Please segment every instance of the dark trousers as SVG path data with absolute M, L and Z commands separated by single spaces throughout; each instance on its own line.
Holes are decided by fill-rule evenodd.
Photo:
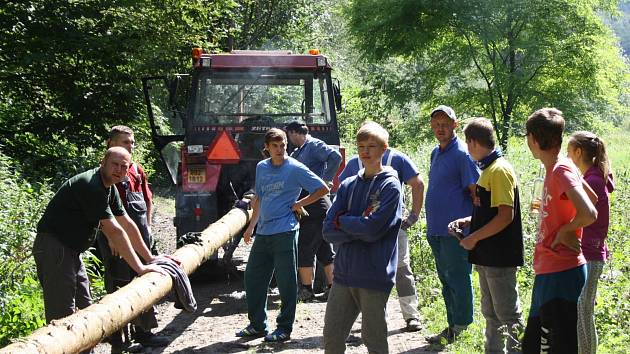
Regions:
M 535 353 L 578 353 L 577 326 L 577 303 L 586 278 L 586 269 L 585 264 L 565 271 L 536 275 L 532 292 L 532 300 L 522 347 L 524 354 Z
M 569 354 L 578 352 L 577 333 L 577 304 L 566 300 L 557 298 L 547 303 L 540 308 L 539 316 L 528 317 L 522 348 L 524 354 L 543 353 L 564 353 Z
M 89 283 L 83 262 L 80 257 L 80 253 L 65 246 L 51 234 L 38 233 L 33 246 L 33 254 L 37 269 L 37 275 L 43 290 L 46 320 L 48 324 L 53 320 L 60 319 L 70 315 L 80 309 L 88 307 L 92 301 L 90 292 Z M 91 353 L 91 350 L 87 350 L 82 353 Z
M 256 330 L 263 330 L 268 328 L 266 311 L 267 303 L 267 291 L 273 274 L 275 273 L 281 300 L 281 309 L 277 319 L 277 327 L 289 333 L 291 332 L 294 321 L 297 301 L 297 281 L 296 258 L 297 238 L 298 230 L 271 235 L 256 235 L 250 253 L 245 273 L 245 285 L 249 320 Z
M 137 275 L 122 258 L 113 256 L 109 247 L 107 239 L 103 234 L 99 233 L 97 237 L 97 242 L 104 268 L 104 282 L 107 293 L 112 293 L 125 286 Z M 137 332 L 145 332 L 158 327 L 157 318 L 157 312 L 154 306 L 142 313 L 132 320 L 131 324 L 134 325 L 133 329 Z M 129 335 L 129 333 L 125 333 L 128 328 L 124 328 L 119 331 L 113 333 L 109 340 L 112 344 L 119 344 L 125 341 L 125 335 Z
M 322 227 L 330 201 L 326 198 L 322 198 L 317 202 L 305 207 L 310 216 L 304 216 L 300 221 L 300 228 L 298 244 L 298 267 L 315 267 L 315 256 L 322 265 L 326 266 L 333 263 L 335 255 L 331 244 L 325 241 L 322 234 Z
M 37 234 L 33 248 L 33 253 L 37 268 L 37 275 L 43 290 L 46 319 L 47 323 L 73 314 L 76 310 L 88 307 L 92 301 L 89 287 L 89 283 L 83 262 L 80 257 L 80 253 L 65 246 L 50 234 Z

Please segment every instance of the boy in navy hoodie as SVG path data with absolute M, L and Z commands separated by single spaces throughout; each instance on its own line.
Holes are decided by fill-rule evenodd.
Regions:
M 342 182 L 324 222 L 323 235 L 325 240 L 337 246 L 337 253 L 334 263 L 334 278 L 326 309 L 324 329 L 324 348 L 326 353 L 343 353 L 345 349 L 345 341 L 358 315 L 362 314 L 361 336 L 370 353 L 388 353 L 386 313 L 386 304 L 391 290 L 395 282 L 397 263 L 397 237 L 402 221 L 401 185 L 397 177 L 397 172 L 390 167 L 382 165 L 381 159 L 388 146 L 388 132 L 376 123 L 370 122 L 363 125 L 359 130 L 356 138 L 359 157 L 364 167 L 358 173 Z

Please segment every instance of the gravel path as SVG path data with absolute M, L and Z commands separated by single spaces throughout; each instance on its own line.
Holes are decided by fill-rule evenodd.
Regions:
M 230 279 L 201 279 L 193 282 L 193 290 L 198 303 L 197 311 L 191 314 L 175 308 L 172 302 L 165 300 L 158 305 L 158 319 L 160 326 L 157 330 L 160 334 L 167 336 L 172 340 L 169 346 L 162 348 L 145 348 L 143 353 L 274 353 L 278 352 L 293 353 L 322 353 L 322 333 L 326 302 L 298 303 L 292 339 L 284 343 L 276 344 L 263 343 L 262 338 L 247 340 L 235 337 L 234 333 L 248 324 L 244 289 L 241 277 L 233 275 Z M 405 326 L 396 297 L 391 295 L 388 305 L 389 345 L 391 353 L 418 353 L 433 352 L 424 340 L 425 331 L 410 333 L 401 330 Z M 153 232 L 159 240 L 160 252 L 171 253 L 175 247 L 172 216 L 162 211 L 171 209 L 157 207 L 154 219 Z M 346 353 L 366 353 L 367 349 L 360 341 L 360 316 L 352 330 Z M 240 275 L 244 269 L 249 247 L 240 245 L 234 256 L 234 262 Z M 270 320 L 270 326 L 274 326 L 279 304 L 279 296 L 272 292 L 270 296 L 268 313 Z M 95 349 L 96 354 L 110 353 L 110 345 L 101 342 Z

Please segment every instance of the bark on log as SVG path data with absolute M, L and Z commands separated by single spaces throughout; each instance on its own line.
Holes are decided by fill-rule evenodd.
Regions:
M 21 354 L 30 353 L 76 353 L 91 348 L 124 325 L 162 299 L 172 288 L 172 281 L 169 276 L 153 273 L 149 273 L 135 279 L 131 283 L 115 292 L 106 296 L 100 301 L 65 318 L 53 321 L 48 325 L 37 330 L 27 337 L 19 339 L 14 343 L 0 349 L 0 354 L 17 353 Z M 212 224 L 202 232 L 203 244 L 199 245 L 194 244 L 186 245 L 178 250 L 172 255 L 182 261 L 182 267 L 187 274 L 191 274 L 219 248 L 231 238 L 239 233 L 248 222 L 252 212 L 235 208 L 218 221 Z

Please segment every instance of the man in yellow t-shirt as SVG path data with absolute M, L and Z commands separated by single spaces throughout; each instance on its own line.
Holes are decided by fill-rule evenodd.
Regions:
M 460 228 L 470 226 L 470 234 L 460 241 L 460 245 L 469 251 L 469 262 L 474 264 L 479 276 L 481 295 L 481 310 L 486 320 L 485 343 L 485 352 L 519 352 L 518 336 L 522 329 L 521 310 L 518 296 L 516 275 L 517 267 L 523 265 L 523 241 L 519 197 L 516 175 L 511 165 L 495 147 L 492 122 L 484 118 L 475 118 L 464 130 L 469 152 L 482 171 L 477 183 L 472 216 L 455 220 L 452 224 Z M 507 332 L 501 329 L 507 327 Z

